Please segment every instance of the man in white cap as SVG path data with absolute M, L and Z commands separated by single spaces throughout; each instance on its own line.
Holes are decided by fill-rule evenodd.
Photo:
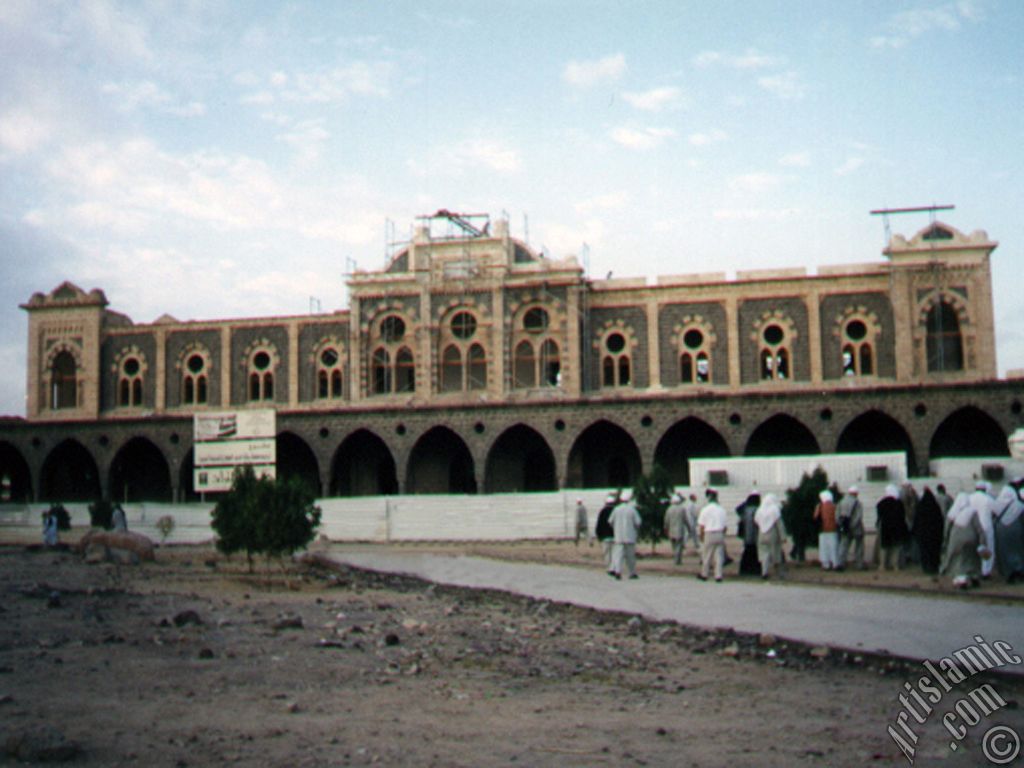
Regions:
M 990 556 L 982 558 L 981 574 L 983 579 L 990 579 L 995 562 L 995 546 L 993 522 L 994 500 L 991 494 L 991 486 L 988 482 L 979 480 L 975 485 L 975 490 L 969 497 L 971 507 L 976 511 L 984 532 L 984 539 L 983 543 Z
M 714 489 L 708 489 L 706 495 L 708 502 L 702 509 L 698 517 L 698 532 L 701 543 L 702 553 L 701 573 L 697 577 L 703 581 L 707 580 L 709 571 L 713 563 L 715 582 L 721 582 L 723 577 L 722 572 L 725 559 L 725 532 L 727 524 L 727 517 L 724 508 L 718 504 L 718 494 Z
M 614 548 L 612 558 L 612 570 L 616 579 L 621 579 L 624 563 L 630 579 L 638 578 L 636 572 L 636 544 L 641 521 L 639 513 L 632 501 L 632 492 L 626 489 L 621 495 L 619 505 L 612 511 L 609 520 L 614 531 Z
M 819 503 L 816 507 L 813 514 L 814 519 L 820 523 L 819 542 L 818 550 L 820 563 L 823 570 L 831 570 L 838 565 L 838 539 L 836 509 L 831 492 L 823 489 L 819 494 Z
M 854 567 L 858 570 L 863 570 L 867 567 L 864 562 L 864 538 L 865 532 L 863 518 L 863 505 L 859 498 L 859 488 L 855 485 L 851 485 L 848 489 L 847 494 L 842 498 L 837 507 L 837 515 L 840 538 L 838 560 L 838 570 L 843 570 L 848 564 L 851 544 L 853 549 Z
M 581 537 L 586 536 L 590 545 L 592 545 L 592 537 L 589 531 L 588 518 L 588 514 L 581 497 L 576 500 L 575 515 L 575 521 L 574 525 L 575 529 L 574 542 L 577 547 Z
M 686 518 L 686 509 L 683 497 L 679 492 L 673 494 L 670 504 L 665 513 L 664 522 L 664 530 L 671 543 L 675 565 L 681 565 L 683 552 L 688 530 L 688 522 Z

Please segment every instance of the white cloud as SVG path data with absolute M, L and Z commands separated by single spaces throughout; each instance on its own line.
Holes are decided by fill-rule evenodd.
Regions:
M 649 127 L 644 128 L 620 127 L 612 130 L 610 135 L 613 141 L 630 149 L 647 150 L 655 148 L 663 143 L 665 139 L 675 136 L 675 131 L 669 128 Z
M 140 19 L 133 17 L 129 11 L 132 5 L 119 6 L 106 0 L 87 0 L 71 7 L 77 8 L 76 18 L 71 22 L 74 28 L 79 24 L 92 35 L 101 50 L 123 57 L 146 60 L 150 60 L 154 58 L 147 41 L 148 33 L 146 26 Z
M 390 62 L 381 62 L 356 61 L 347 65 L 324 70 L 287 73 L 282 71 L 275 71 L 265 78 L 258 78 L 250 72 L 239 73 L 233 80 L 244 88 L 255 89 L 241 96 L 240 103 L 266 106 L 278 100 L 299 103 L 322 104 L 342 102 L 353 96 L 370 96 L 386 98 L 390 95 L 391 81 L 396 70 Z
M 54 132 L 54 127 L 50 120 L 35 112 L 24 109 L 15 109 L 0 115 L 0 148 L 18 155 L 26 154 L 34 150 L 50 139 Z
M 570 61 L 563 70 L 562 77 L 564 81 L 570 85 L 578 87 L 590 87 L 601 83 L 612 82 L 620 78 L 627 68 L 624 54 L 618 53 L 598 60 L 582 61 Z
M 296 151 L 298 159 L 303 162 L 311 162 L 317 160 L 321 156 L 324 145 L 331 135 L 325 128 L 323 119 L 312 119 L 298 122 L 282 133 L 278 134 L 275 138 L 289 145 Z
M 654 88 L 641 92 L 627 92 L 622 94 L 624 99 L 632 106 L 638 109 L 648 111 L 659 111 L 665 108 L 675 107 L 680 105 L 682 101 L 682 93 L 679 88 L 672 86 Z
M 778 164 L 784 167 L 809 167 L 811 164 L 811 156 L 809 152 L 805 151 L 801 151 L 787 154 L 779 158 Z
M 205 114 L 205 105 L 195 101 L 182 104 L 168 92 L 152 81 L 147 80 L 134 83 L 105 83 L 101 88 L 101 92 L 118 99 L 118 110 L 125 112 L 130 112 L 141 107 L 183 117 L 193 117 Z
M 980 7 L 969 0 L 960 0 L 960 2 L 948 3 L 932 8 L 920 8 L 896 13 L 889 18 L 885 25 L 885 33 L 871 37 L 868 42 L 871 47 L 883 49 L 900 49 L 915 39 L 935 31 L 956 32 L 961 28 L 963 21 L 976 22 L 980 21 L 984 15 Z
M 728 140 L 728 134 L 724 131 L 719 129 L 715 129 L 708 132 L 697 133 L 691 134 L 688 138 L 689 143 L 694 146 L 700 147 L 722 142 Z
M 747 209 L 715 209 L 712 214 L 714 219 L 724 221 L 784 221 L 801 215 L 802 211 L 798 208 L 765 209 L 757 208 Z
M 458 175 L 474 169 L 481 169 L 506 174 L 517 173 L 521 164 L 520 154 L 516 149 L 496 140 L 477 138 L 464 141 L 455 145 L 438 148 L 428 154 L 428 160 L 414 159 L 408 161 L 408 166 L 413 173 L 419 176 L 427 176 L 435 173 L 453 175 Z
M 757 81 L 759 86 L 780 98 L 794 100 L 802 98 L 807 90 L 796 72 L 790 71 L 784 73 L 759 77 Z
M 774 188 L 780 185 L 782 178 L 778 175 L 761 172 L 752 172 L 752 173 L 740 175 L 732 178 L 729 183 L 730 188 L 736 191 L 760 193 Z
M 757 49 L 749 48 L 744 53 L 736 55 L 718 51 L 705 51 L 698 54 L 693 58 L 694 65 L 700 68 L 705 68 L 719 64 L 741 70 L 757 70 L 779 65 L 784 61 L 780 58 L 760 53 Z
M 577 212 L 585 215 L 591 213 L 596 210 L 613 210 L 623 208 L 629 201 L 630 197 L 629 193 L 624 190 L 618 191 L 592 197 L 574 204 L 574 207 Z
M 844 176 L 854 172 L 860 168 L 865 162 L 864 158 L 855 156 L 851 156 L 844 161 L 840 166 L 835 169 L 834 173 L 839 176 Z

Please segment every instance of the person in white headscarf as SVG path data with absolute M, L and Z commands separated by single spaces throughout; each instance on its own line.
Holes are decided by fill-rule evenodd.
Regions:
M 1021 496 L 1021 490 L 1024 485 L 1024 477 L 1019 477 L 1006 485 L 994 502 L 994 523 L 995 555 L 1000 575 L 1012 584 L 1024 577 L 1024 500 Z
M 990 553 L 995 553 L 995 544 L 993 522 L 993 514 L 994 500 L 991 495 L 991 484 L 985 481 L 978 481 L 975 486 L 975 490 L 970 496 L 971 505 L 977 513 L 980 522 L 984 530 L 984 544 Z M 984 580 L 990 578 L 995 562 L 994 556 L 982 560 L 981 576 Z
M 683 496 L 678 492 L 673 494 L 670 504 L 666 510 L 664 518 L 664 530 L 670 541 L 673 553 L 674 565 L 681 565 L 684 547 L 688 531 L 688 521 L 686 517 L 686 509 Z
M 977 511 L 971 503 L 971 498 L 965 493 L 959 493 L 948 514 L 950 527 L 944 571 L 952 575 L 954 586 L 963 589 L 980 584 L 982 557 L 991 558 L 991 553 L 985 546 L 985 533 Z
M 758 554 L 761 565 L 762 578 L 767 579 L 771 576 L 773 568 L 781 579 L 785 574 L 785 570 L 783 558 L 783 550 L 786 534 L 781 514 L 781 507 L 776 496 L 770 493 L 764 496 L 754 516 L 754 520 L 758 529 Z
M 904 507 L 900 499 L 900 491 L 895 485 L 891 484 L 887 486 L 885 494 L 876 507 L 878 518 L 877 524 L 881 555 L 879 566 L 891 571 L 893 564 L 893 559 L 896 558 L 896 567 L 902 569 L 905 564 L 902 547 L 908 534 Z
M 838 533 L 836 515 L 836 509 L 831 492 L 823 489 L 819 494 L 819 503 L 814 509 L 813 518 L 819 522 L 820 528 L 818 539 L 818 548 L 819 560 L 823 570 L 832 570 L 838 566 Z
M 864 559 L 864 539 L 865 533 L 863 509 L 863 505 L 859 498 L 859 488 L 855 485 L 851 485 L 848 489 L 847 494 L 842 498 L 837 506 L 837 520 L 840 536 L 838 559 L 839 570 L 843 570 L 848 564 L 851 544 L 853 548 L 853 561 L 856 569 L 862 570 L 866 567 Z

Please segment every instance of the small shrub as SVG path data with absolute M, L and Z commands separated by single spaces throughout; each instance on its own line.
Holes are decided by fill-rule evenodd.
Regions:
M 164 543 L 168 537 L 174 530 L 176 526 L 174 517 L 170 515 L 164 515 L 156 521 L 155 526 L 161 536 L 161 543 Z
M 649 474 L 640 478 L 634 491 L 635 503 L 641 518 L 641 527 L 637 537 L 641 540 L 650 542 L 653 550 L 657 543 L 664 538 L 664 516 L 674 489 L 667 472 L 660 465 L 655 465 Z

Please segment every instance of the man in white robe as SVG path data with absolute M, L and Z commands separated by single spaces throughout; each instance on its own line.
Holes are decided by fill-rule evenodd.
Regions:
M 640 515 L 632 501 L 632 492 L 624 491 L 621 497 L 620 503 L 612 512 L 609 520 L 614 532 L 614 544 L 611 569 L 616 579 L 621 579 L 624 564 L 627 570 L 630 579 L 638 578 L 636 571 L 636 544 L 641 521 Z
M 990 579 L 995 563 L 995 557 L 991 556 L 995 553 L 995 544 L 993 522 L 993 514 L 994 500 L 991 495 L 991 485 L 985 481 L 977 481 L 975 490 L 969 497 L 970 504 L 977 514 L 984 533 L 984 544 L 990 554 L 988 558 L 982 559 L 981 574 L 983 579 Z

